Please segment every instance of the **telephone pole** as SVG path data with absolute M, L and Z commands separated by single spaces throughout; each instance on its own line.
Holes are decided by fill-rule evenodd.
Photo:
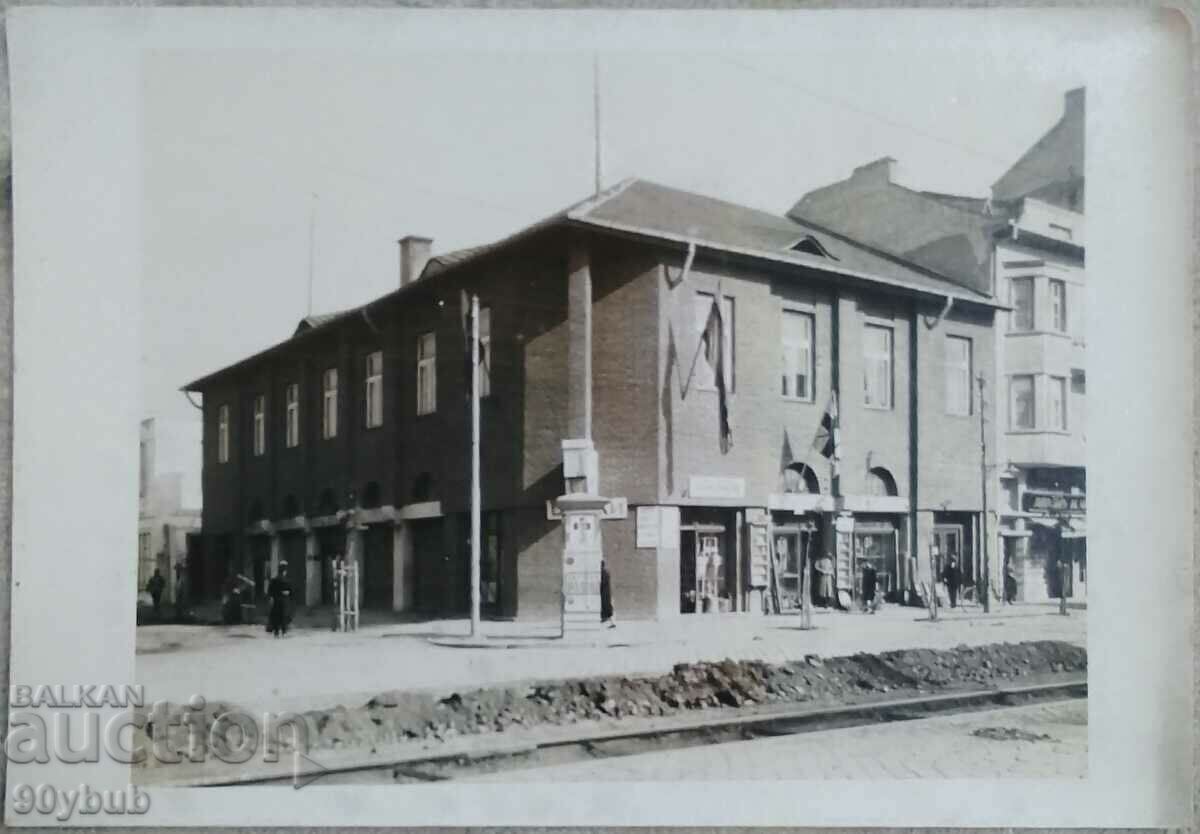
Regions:
M 476 637 L 480 631 L 481 587 L 481 504 L 480 471 L 480 392 L 479 337 L 479 296 L 472 295 L 470 301 L 471 408 L 471 561 L 470 565 L 471 597 L 471 636 Z
M 601 125 L 600 82 L 600 65 L 598 53 L 593 58 L 593 91 L 594 113 L 594 161 L 595 190 L 598 195 L 602 189 L 602 158 Z
M 988 526 L 987 473 L 987 450 L 984 411 L 984 376 L 980 373 L 977 378 L 979 389 L 980 454 L 981 506 L 981 531 L 982 565 L 983 573 L 981 585 L 981 590 L 983 609 L 985 613 L 990 611 L 990 576 Z

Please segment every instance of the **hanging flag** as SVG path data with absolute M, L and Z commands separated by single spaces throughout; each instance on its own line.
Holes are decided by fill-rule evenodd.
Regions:
M 469 402 L 471 398 L 472 365 L 470 348 L 472 327 L 471 322 L 471 310 L 470 299 L 467 291 L 463 289 L 460 297 L 464 352 L 463 357 L 464 379 L 464 397 Z
M 812 448 L 827 459 L 834 461 L 835 465 L 840 456 L 840 447 L 837 393 L 833 392 L 812 443 Z
M 705 359 L 714 371 L 714 380 L 718 395 L 720 445 L 722 453 L 727 453 L 733 446 L 732 432 L 729 419 L 724 344 L 724 322 L 720 305 L 720 292 L 715 295 L 702 336 Z

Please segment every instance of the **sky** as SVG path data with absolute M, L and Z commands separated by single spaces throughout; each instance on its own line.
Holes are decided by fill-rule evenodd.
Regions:
M 494 240 L 590 195 L 594 189 L 594 58 L 598 65 L 603 185 L 635 176 L 782 214 L 812 188 L 845 178 L 856 166 L 888 154 L 898 160 L 897 180 L 917 188 L 985 196 L 992 182 L 1059 118 L 1063 92 L 1085 82 L 1063 55 L 1101 48 L 1099 38 L 1068 16 L 1057 26 L 1027 19 L 1007 36 L 994 13 L 971 15 L 971 26 L 942 28 L 937 17 L 874 15 L 871 26 L 827 12 L 794 23 L 776 19 L 764 49 L 750 49 L 746 31 L 733 32 L 729 47 L 665 37 L 661 49 L 644 37 L 629 47 L 572 48 L 569 32 L 544 49 L 446 46 L 447 41 L 365 50 L 163 50 L 146 55 L 143 64 L 143 401 L 147 416 L 187 420 L 200 416 L 178 390 L 183 384 L 288 337 L 307 311 L 310 270 L 314 312 L 346 308 L 386 293 L 398 285 L 397 239 L 410 233 L 432 237 L 435 253 Z

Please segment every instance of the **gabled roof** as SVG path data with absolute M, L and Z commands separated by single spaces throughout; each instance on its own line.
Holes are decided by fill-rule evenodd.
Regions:
M 755 209 L 641 180 L 631 180 L 620 190 L 568 213 L 570 220 L 598 228 L 626 232 L 684 243 L 693 242 L 699 247 L 778 262 L 815 267 L 825 271 L 876 283 L 989 304 L 991 296 L 964 286 L 932 270 L 797 217 L 786 218 Z M 808 238 L 813 238 L 834 260 L 791 248 Z
M 540 232 L 565 224 L 705 250 L 779 265 L 816 269 L 838 278 L 996 306 L 990 296 L 954 282 L 932 270 L 805 221 L 780 217 L 764 211 L 632 178 L 490 244 L 463 249 L 431 258 L 418 279 L 363 306 L 333 313 L 309 316 L 300 322 L 291 338 L 186 385 L 184 390 L 197 391 L 218 375 L 254 362 L 333 323 L 347 319 L 373 305 L 401 295 L 429 281 Z

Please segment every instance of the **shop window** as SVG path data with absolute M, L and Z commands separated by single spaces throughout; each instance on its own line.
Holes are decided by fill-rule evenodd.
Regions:
M 876 467 L 868 471 L 866 480 L 867 494 L 873 496 L 896 496 L 898 492 L 895 480 L 888 470 L 881 467 Z
M 809 465 L 802 463 L 794 463 L 785 468 L 783 472 L 783 492 L 794 494 L 816 494 L 820 491 L 818 478 Z

